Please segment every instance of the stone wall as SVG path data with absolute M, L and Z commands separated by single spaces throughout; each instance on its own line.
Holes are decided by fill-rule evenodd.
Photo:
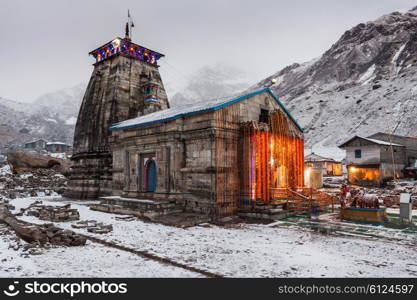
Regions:
M 243 101 L 238 104 L 240 108 L 239 118 L 240 122 L 245 122 L 254 120 L 258 121 L 261 113 L 261 109 L 267 110 L 271 112 L 276 109 L 281 109 L 281 108 L 270 94 L 266 92 L 266 93 L 259 94 L 249 99 L 249 101 Z
M 184 120 L 180 119 L 145 127 L 140 130 L 133 129 L 114 131 L 112 140 L 113 154 L 113 195 L 119 195 L 152 199 L 174 199 L 185 204 L 185 200 L 189 203 L 194 201 L 193 206 L 199 207 L 198 201 L 207 203 L 212 201 L 213 180 L 212 155 L 213 145 L 213 135 L 211 126 L 212 113 L 194 116 Z M 149 193 L 144 189 L 143 160 L 150 156 L 154 157 L 157 165 L 157 184 L 155 193 Z

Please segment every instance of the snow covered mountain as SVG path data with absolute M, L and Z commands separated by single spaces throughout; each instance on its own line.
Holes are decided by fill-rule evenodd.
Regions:
M 203 67 L 198 70 L 188 78 L 185 84 L 185 87 L 176 92 L 169 100 L 171 106 L 193 103 L 194 102 L 200 100 L 216 98 L 234 94 L 234 93 L 245 89 L 250 86 L 248 77 L 243 71 L 235 67 L 225 64 L 220 64 L 220 63 L 213 66 L 207 66 Z
M 354 135 L 367 135 L 381 131 L 405 135 L 417 136 L 417 7 L 405 13 L 395 12 L 381 17 L 374 21 L 360 24 L 345 32 L 339 40 L 319 58 L 302 64 L 295 63 L 270 76 L 251 88 L 270 87 L 276 92 L 305 129 L 307 145 L 334 146 Z
M 44 112 L 46 109 L 51 116 L 56 116 L 59 120 L 64 120 L 67 125 L 75 125 L 80 107 L 87 85 L 86 83 L 81 83 L 73 87 L 64 89 L 43 95 L 35 100 L 32 107 L 32 112 L 37 113 Z
M 79 85 L 44 95 L 37 99 L 32 103 L 23 103 L 8 99 L 0 98 L 0 153 L 20 147 L 25 142 L 38 138 L 43 138 L 52 141 L 61 141 L 72 145 L 74 129 L 78 114 L 78 112 L 86 86 L 86 84 L 79 84 Z

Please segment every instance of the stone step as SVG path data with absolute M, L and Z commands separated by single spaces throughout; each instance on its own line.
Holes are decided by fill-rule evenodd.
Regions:
M 127 207 L 132 209 L 149 210 L 153 210 L 174 208 L 178 205 L 175 201 L 169 200 L 152 200 L 146 199 L 128 198 L 117 196 L 110 196 L 108 197 L 100 197 L 101 204 L 120 205 L 120 206 Z
M 101 197 L 101 202 L 97 204 L 90 205 L 90 209 L 104 212 L 127 215 L 131 215 L 143 218 L 153 219 L 159 216 L 174 214 L 180 213 L 184 211 L 183 206 L 178 204 L 174 201 L 170 200 L 152 200 L 144 199 L 128 198 L 117 196 Z

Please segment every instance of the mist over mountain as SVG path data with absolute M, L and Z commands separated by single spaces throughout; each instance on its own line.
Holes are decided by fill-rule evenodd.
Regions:
M 50 113 L 48 114 L 56 116 L 59 120 L 65 120 L 65 123 L 69 125 L 75 125 L 79 110 L 87 85 L 87 83 L 81 83 L 77 85 L 70 88 L 63 89 L 43 95 L 38 98 L 33 102 L 32 111 L 36 113 L 47 110 Z
M 213 66 L 206 66 L 201 68 L 191 75 L 189 77 L 185 86 L 173 94 L 173 96 L 169 99 L 171 106 L 175 106 L 192 103 L 196 101 L 207 99 L 217 98 L 233 94 L 236 92 L 246 89 L 250 86 L 249 80 L 246 74 L 238 68 L 225 64 L 220 63 Z
M 0 98 L 0 152 L 4 152 L 16 149 L 22 146 L 23 143 L 39 138 L 43 138 L 49 141 L 58 141 L 72 144 L 74 129 L 78 114 L 78 112 L 86 86 L 86 84 L 79 84 L 79 85 L 49 93 L 40 97 L 31 103 L 23 103 L 8 99 Z

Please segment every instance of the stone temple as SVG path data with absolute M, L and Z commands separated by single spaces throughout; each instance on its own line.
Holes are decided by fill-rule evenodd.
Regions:
M 79 199 L 102 199 L 102 204 L 95 207 L 99 210 L 148 216 L 165 215 L 172 211 L 197 214 L 207 216 L 211 219 L 255 212 L 261 207 L 272 209 L 277 201 L 290 191 L 298 195 L 303 194 L 304 180 L 304 143 L 303 130 L 274 93 L 268 88 L 227 96 L 217 99 L 202 99 L 190 105 L 170 107 L 158 69 L 157 62 L 163 55 L 134 43 L 127 37 L 117 38 L 90 53 L 97 60 L 80 111 L 75 131 L 72 169 L 66 196 Z

